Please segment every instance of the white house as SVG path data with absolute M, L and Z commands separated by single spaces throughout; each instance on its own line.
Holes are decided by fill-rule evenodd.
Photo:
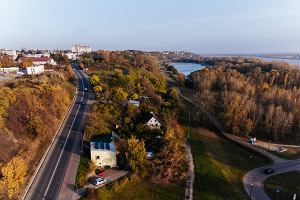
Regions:
M 77 55 L 74 53 L 68 52 L 70 53 L 65 53 L 63 54 L 67 56 L 69 60 L 76 60 L 77 59 Z
M 116 149 L 115 138 L 119 138 L 118 137 L 113 131 L 113 133 L 101 136 L 98 141 L 91 141 L 90 144 L 90 149 L 91 159 L 95 164 L 96 166 L 103 167 L 103 168 L 108 166 L 109 168 L 117 167 L 117 162 L 116 153 L 117 155 Z
M 149 129 L 156 130 L 154 129 L 159 130 L 161 128 L 162 124 L 158 117 L 156 115 L 155 116 L 153 112 L 150 112 L 148 116 L 146 116 L 146 125 Z
M 75 54 L 79 55 L 83 53 L 88 53 L 92 51 L 91 46 L 84 46 L 76 44 L 77 45 L 73 45 L 71 49 L 72 53 L 77 53 Z
M 26 74 L 30 75 L 39 74 L 44 72 L 44 65 L 38 65 L 40 66 L 36 66 L 26 67 Z
M 134 100 L 130 100 L 129 99 L 128 104 L 131 104 L 137 107 L 141 106 L 140 105 L 140 101 Z

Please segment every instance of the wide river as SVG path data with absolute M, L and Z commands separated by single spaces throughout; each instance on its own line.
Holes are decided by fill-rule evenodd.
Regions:
M 185 75 L 187 75 L 191 73 L 192 72 L 205 68 L 205 66 L 200 64 L 192 63 L 171 63 L 177 70 Z M 265 58 L 263 58 L 259 57 L 261 58 L 260 59 L 267 61 L 271 61 L 286 62 L 293 65 L 299 65 L 300 67 L 300 60 L 284 59 Z

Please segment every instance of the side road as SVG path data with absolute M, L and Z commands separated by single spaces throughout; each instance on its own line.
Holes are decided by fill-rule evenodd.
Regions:
M 267 195 L 264 190 L 264 182 L 267 178 L 272 175 L 265 175 L 262 170 L 269 168 L 273 168 L 276 172 L 271 176 L 278 174 L 287 172 L 300 170 L 300 159 L 296 160 L 288 160 L 277 157 L 260 148 L 249 144 L 247 142 L 243 141 L 238 137 L 231 134 L 226 133 L 222 128 L 217 119 L 207 113 L 206 112 L 207 116 L 212 123 L 220 132 L 224 136 L 234 142 L 239 144 L 244 147 L 256 152 L 272 160 L 274 164 L 258 168 L 251 171 L 246 174 L 243 179 L 244 187 L 245 190 L 251 199 L 256 200 L 271 200 Z M 181 97 L 195 106 L 200 109 L 201 109 L 200 105 L 195 102 L 189 98 L 185 96 L 179 91 Z

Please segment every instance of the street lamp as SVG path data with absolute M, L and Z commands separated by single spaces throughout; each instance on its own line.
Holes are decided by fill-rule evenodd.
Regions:
M 251 168 L 252 160 L 253 156 L 251 154 L 249 157 L 249 170 Z
M 252 194 L 253 184 L 252 182 L 250 189 L 250 200 L 252 200 Z
M 276 190 L 276 200 L 278 200 L 280 189 L 278 187 Z

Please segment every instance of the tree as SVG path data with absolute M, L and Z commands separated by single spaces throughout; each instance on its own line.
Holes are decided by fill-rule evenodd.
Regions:
M 155 157 L 153 162 L 154 170 L 154 175 L 152 178 L 160 182 L 169 182 L 177 180 L 183 177 L 188 168 L 186 157 L 186 149 L 184 145 L 184 131 L 175 120 L 170 121 L 164 134 L 163 141 L 163 145 L 159 153 Z
M 95 93 L 99 93 L 102 92 L 102 87 L 98 85 L 96 86 L 94 86 L 93 89 Z
M 147 175 L 148 173 L 150 164 L 147 158 L 147 155 L 145 147 L 144 141 L 139 141 L 133 136 L 129 139 L 128 140 L 128 148 L 127 157 L 129 164 L 130 167 L 133 172 L 138 174 L 142 176 L 143 177 Z
M 33 65 L 33 62 L 32 58 L 23 58 L 21 64 L 19 65 L 23 68 L 29 67 Z
M 90 79 L 90 83 L 94 86 L 96 86 L 100 84 L 100 77 L 96 75 L 92 75 Z
M 1 172 L 2 173 L 5 186 L 7 187 L 8 193 L 9 198 L 12 199 L 19 191 L 20 186 L 25 183 L 25 175 L 27 171 L 27 167 L 26 163 L 24 159 L 20 157 L 14 157 L 12 160 L 2 167 Z
M 132 96 L 132 99 L 137 100 L 139 97 L 140 96 L 136 93 L 135 92 Z
M 128 93 L 124 91 L 124 89 L 120 87 L 119 87 L 115 89 L 114 90 L 113 94 L 115 98 L 115 100 L 121 101 L 126 100 L 127 96 L 128 98 Z

